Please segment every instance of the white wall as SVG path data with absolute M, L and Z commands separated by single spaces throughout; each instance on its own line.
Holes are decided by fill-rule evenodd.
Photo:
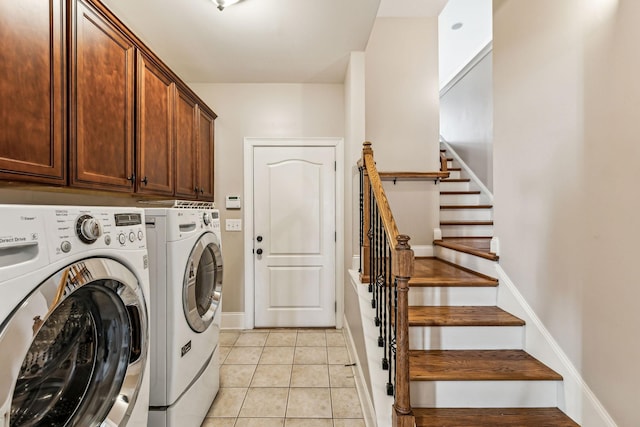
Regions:
M 637 279 L 640 197 L 637 187 L 640 177 L 638 136 L 640 132 L 640 57 L 637 46 L 640 35 L 640 2 L 633 0 L 506 0 L 496 11 L 494 18 L 494 173 L 495 231 L 501 242 L 501 265 L 581 374 L 583 378 L 619 426 L 640 426 L 638 406 L 640 343 L 638 337 L 640 289 Z M 599 422 L 585 415 L 582 426 L 600 426 Z
M 344 107 L 344 86 L 340 84 L 190 84 L 194 90 L 217 114 L 215 140 L 215 201 L 221 212 L 222 229 L 226 218 L 242 218 L 243 211 L 224 209 L 225 195 L 243 195 L 243 146 L 245 137 L 343 137 L 345 116 Z M 244 312 L 244 273 L 243 232 L 222 232 L 225 268 L 223 311 L 228 312 Z
M 439 171 L 439 151 L 438 147 L 439 119 L 437 17 L 423 18 L 377 18 L 366 49 L 366 139 L 371 142 L 378 171 Z M 411 244 L 430 245 L 432 241 L 432 231 L 438 222 L 438 187 L 427 181 L 416 183 L 399 182 L 397 186 L 385 186 L 391 207 L 395 212 L 400 232 L 411 236 Z M 415 200 L 416 190 L 419 194 Z
M 493 187 L 493 97 L 492 54 L 490 52 L 482 59 L 463 77 L 445 93 L 440 97 L 440 133 L 490 191 Z
M 356 164 L 361 157 L 362 145 L 365 140 L 365 52 L 351 52 L 350 60 L 345 79 L 345 169 L 345 233 L 345 266 L 351 266 L 351 258 L 359 255 L 359 172 Z M 345 275 L 345 285 L 350 281 Z

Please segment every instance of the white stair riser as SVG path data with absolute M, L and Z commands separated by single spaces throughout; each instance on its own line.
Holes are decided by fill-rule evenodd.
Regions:
M 480 203 L 480 194 L 446 195 L 440 194 L 439 199 L 441 205 L 472 205 Z
M 415 350 L 499 350 L 510 349 L 519 350 L 523 349 L 524 337 L 524 328 L 520 326 L 458 326 L 426 327 L 410 326 L 409 331 L 409 337 L 410 349 Z
M 462 225 L 450 226 L 441 224 L 440 228 L 441 228 L 443 237 L 488 237 L 493 236 L 493 226 L 487 225 Z
M 421 287 L 411 286 L 408 294 L 409 306 L 437 306 L 441 305 L 466 306 L 492 306 L 497 305 L 497 287 Z
M 559 381 L 412 381 L 410 387 L 411 405 L 415 407 L 554 407 L 558 405 L 557 398 L 558 390 L 561 386 Z
M 461 178 L 461 171 L 457 170 L 448 170 L 449 174 L 450 174 L 449 177 L 451 179 L 457 179 Z
M 447 163 L 447 168 L 451 168 L 458 167 L 453 165 L 454 161 L 452 160 L 448 160 Z
M 455 221 L 478 220 L 478 221 L 491 220 L 493 219 L 493 214 L 492 209 L 440 209 L 440 221 Z
M 455 182 L 441 181 L 440 184 L 440 191 L 468 191 L 470 188 L 470 183 L 468 182 Z
M 492 277 L 496 277 L 496 262 L 472 255 L 439 246 L 434 246 L 435 256 L 439 258 L 469 269 L 476 272 Z

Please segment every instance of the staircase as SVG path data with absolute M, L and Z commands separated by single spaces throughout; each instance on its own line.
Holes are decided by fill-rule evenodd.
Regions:
M 562 376 L 525 351 L 525 321 L 497 307 L 498 280 L 492 277 L 499 256 L 489 251 L 493 234 L 492 207 L 449 157 L 447 161 L 451 176 L 441 181 L 441 221 L 442 239 L 434 241 L 436 258 L 414 258 L 413 273 L 408 282 L 408 309 L 404 318 L 400 302 L 390 310 L 397 309 L 397 333 L 408 326 L 408 352 L 397 343 L 396 403 L 392 426 L 423 426 L 469 427 L 474 426 L 516 426 L 520 427 L 561 426 L 579 426 L 556 407 L 562 402 Z M 398 392 L 403 389 L 400 356 L 408 358 L 409 404 L 399 402 Z
M 488 195 L 483 193 L 467 175 L 461 166 L 453 157 L 448 156 L 447 150 L 443 148 L 441 152 L 446 158 L 448 170 L 450 174 L 449 178 L 440 181 L 440 226 L 442 238 L 433 242 L 436 247 L 446 248 L 484 258 L 493 261 L 498 261 L 498 256 L 491 252 L 490 248 L 493 235 L 493 207 Z
M 409 365 L 411 403 L 417 427 L 426 426 L 578 426 L 556 407 L 563 377 L 524 351 L 524 322 L 496 306 L 498 281 L 493 278 L 437 258 L 416 258 L 415 274 L 409 282 Z

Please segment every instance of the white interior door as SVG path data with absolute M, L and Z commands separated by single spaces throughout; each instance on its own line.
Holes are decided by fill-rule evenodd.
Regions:
M 335 148 L 324 146 L 275 146 L 271 147 L 254 147 L 254 180 L 253 184 L 255 317 L 255 327 L 290 327 L 335 326 L 335 313 L 336 189 Z

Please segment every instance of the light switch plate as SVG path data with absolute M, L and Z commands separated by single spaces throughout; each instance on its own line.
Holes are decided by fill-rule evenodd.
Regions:
M 225 222 L 225 230 L 228 231 L 242 231 L 242 219 L 226 219 Z

